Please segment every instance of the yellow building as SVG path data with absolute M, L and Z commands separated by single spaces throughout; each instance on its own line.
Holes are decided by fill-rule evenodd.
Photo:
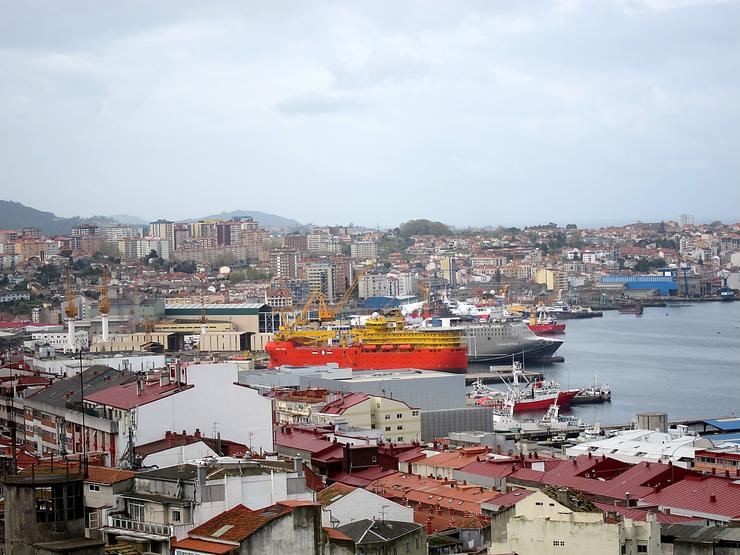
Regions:
M 626 519 L 619 521 L 613 519 L 607 520 L 603 512 L 594 507 L 595 511 L 574 510 L 541 491 L 536 491 L 492 519 L 492 541 L 489 554 L 514 553 L 521 555 L 577 555 L 610 554 L 636 555 L 641 554 L 656 555 L 660 554 L 660 529 L 655 516 L 650 514 L 645 522 Z M 557 493 L 569 494 L 568 490 L 561 490 Z
M 560 271 L 543 268 L 537 270 L 535 277 L 535 282 L 545 286 L 547 290 L 553 291 L 559 288 L 558 287 L 560 274 Z
M 312 416 L 315 422 L 321 424 L 331 424 L 346 423 L 354 428 L 379 430 L 387 440 L 406 443 L 420 440 L 421 434 L 421 419 L 419 410 L 411 407 L 401 401 L 379 396 L 373 396 L 362 393 L 349 393 L 325 405 Z

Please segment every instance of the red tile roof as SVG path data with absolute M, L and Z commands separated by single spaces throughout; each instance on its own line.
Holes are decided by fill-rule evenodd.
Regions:
M 509 461 L 503 462 L 495 462 L 492 460 L 487 460 L 485 461 L 475 461 L 470 463 L 459 469 L 462 472 L 468 473 L 495 479 L 499 479 L 513 473 L 520 465 L 516 462 Z
M 420 507 L 434 508 L 438 507 L 461 514 L 480 514 L 481 510 L 480 505 L 502 495 L 498 492 L 478 486 L 464 485 L 450 481 L 425 478 L 416 475 L 401 473 L 395 473 L 386 477 L 378 479 L 368 486 L 367 490 L 404 504 L 408 502 Z
M 486 503 L 486 505 L 492 505 L 496 511 L 514 506 L 520 501 L 531 495 L 535 491 L 521 488 L 517 488 L 507 493 L 501 495 Z
M 85 401 L 91 402 L 124 410 L 129 410 L 158 400 L 192 387 L 192 385 L 188 386 L 179 386 L 175 384 L 171 384 L 160 386 L 159 381 L 152 384 L 143 383 L 141 394 L 137 393 L 137 385 L 135 380 L 128 383 L 120 385 L 116 385 L 88 395 L 85 397 Z
M 135 472 L 113 468 L 98 466 L 88 466 L 88 477 L 86 481 L 107 485 L 111 485 L 133 478 L 136 474 Z
M 185 430 L 181 433 L 167 431 L 164 438 L 134 447 L 136 454 L 145 457 L 151 454 L 160 452 L 173 447 L 187 445 L 202 441 L 212 449 L 218 453 L 218 444 L 220 441 L 220 450 L 222 455 L 227 456 L 233 456 L 242 455 L 249 451 L 246 445 L 228 440 L 204 437 L 197 428 L 193 434 L 188 434 Z
M 326 534 L 329 538 L 333 540 L 354 542 L 354 540 L 348 536 L 334 528 L 324 527 L 323 529 Z
M 306 451 L 312 454 L 317 454 L 322 452 L 335 446 L 336 444 L 325 439 L 323 433 L 305 432 L 299 429 L 289 429 L 284 432 L 279 431 L 275 433 L 275 445 L 299 450 Z
M 640 506 L 658 506 L 662 508 L 669 508 L 673 512 L 697 513 L 720 516 L 724 519 L 735 519 L 740 518 L 740 481 L 712 476 L 701 477 L 687 476 L 683 480 L 644 497 L 639 502 Z
M 208 521 L 193 529 L 189 532 L 190 538 L 202 539 L 215 538 L 225 541 L 240 542 L 247 538 L 268 522 L 291 512 L 291 508 L 281 504 L 277 504 L 254 511 L 241 504 L 214 517 Z
M 483 457 L 490 450 L 486 447 L 472 447 L 451 451 L 443 452 L 423 460 L 418 461 L 419 464 L 441 468 L 459 469 Z
M 329 414 L 343 414 L 348 409 L 369 399 L 369 395 L 362 393 L 350 393 L 325 405 L 321 411 L 322 413 Z
M 331 481 L 340 482 L 347 485 L 351 485 L 357 487 L 366 487 L 375 480 L 395 474 L 398 474 L 396 470 L 384 468 L 377 466 L 349 473 L 344 473 L 344 472 L 331 476 Z
M 543 484 L 569 488 L 588 495 L 621 500 L 641 498 L 652 493 L 656 490 L 681 480 L 691 472 L 677 466 L 652 462 L 643 462 L 634 465 L 608 458 L 581 455 L 570 461 L 566 461 L 545 472 L 542 480 Z
M 316 495 L 316 501 L 324 507 L 326 507 L 357 489 L 356 487 L 337 482 L 324 489 Z
M 209 553 L 217 555 L 222 555 L 238 549 L 240 547 L 232 545 L 199 539 L 186 538 L 173 543 L 171 547 L 191 551 Z

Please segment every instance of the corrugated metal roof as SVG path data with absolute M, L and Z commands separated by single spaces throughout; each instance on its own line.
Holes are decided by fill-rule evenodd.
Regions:
M 674 512 L 683 512 L 687 514 L 700 514 L 717 516 L 719 521 L 740 518 L 740 480 L 732 481 L 728 479 L 714 476 L 696 477 L 689 476 L 679 482 L 647 496 L 640 500 L 639 505 L 647 506 L 652 505 L 670 509 Z
M 731 432 L 736 431 L 740 431 L 740 417 L 727 417 L 729 418 L 710 419 L 702 421 L 706 424 L 716 428 L 723 431 Z M 712 439 L 711 437 L 708 439 Z

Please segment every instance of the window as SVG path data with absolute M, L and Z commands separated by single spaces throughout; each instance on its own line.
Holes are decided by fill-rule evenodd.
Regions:
M 541 502 L 536 502 L 536 504 L 535 502 L 536 506 L 543 506 L 543 503 Z
M 385 417 L 386 420 L 390 420 L 391 419 L 391 415 L 390 414 L 386 414 Z
M 622 544 L 620 550 L 621 555 L 625 555 L 626 553 L 626 545 L 624 544 Z
M 412 416 L 414 417 L 419 416 L 419 412 L 418 410 L 414 410 L 413 412 L 412 410 Z
M 419 549 L 420 547 L 420 538 L 417 536 L 415 540 L 415 545 L 416 549 Z
M 402 425 L 398 425 L 396 429 L 399 430 L 403 430 L 403 426 Z
M 99 492 L 100 490 L 100 486 L 96 484 L 89 484 L 88 487 L 89 491 L 95 492 Z
M 397 419 L 401 419 L 403 418 L 403 414 L 401 413 L 397 413 L 397 416 L 396 414 Z
M 648 551 L 648 546 L 645 544 L 638 544 L 637 547 L 637 552 L 640 553 L 647 553 Z
M 181 510 L 179 509 L 172 509 L 172 516 L 171 521 L 174 522 L 181 522 Z
M 386 426 L 385 429 L 386 432 L 390 432 L 391 431 L 391 427 L 390 426 Z
M 78 519 L 84 517 L 84 507 L 83 488 L 80 482 L 64 485 L 57 485 L 50 487 L 35 487 L 33 491 L 36 507 L 36 522 L 61 522 Z
M 372 456 L 371 458 L 371 462 L 375 463 L 376 461 L 377 463 L 377 458 L 376 456 Z
M 130 518 L 135 521 L 142 522 L 144 521 L 144 507 L 143 503 L 138 503 L 130 501 L 128 503 L 128 513 Z
M 406 542 L 405 547 L 405 551 L 406 553 L 410 553 L 411 550 L 410 546 L 410 542 Z
M 565 541 L 559 540 L 553 540 L 553 546 L 565 546 Z

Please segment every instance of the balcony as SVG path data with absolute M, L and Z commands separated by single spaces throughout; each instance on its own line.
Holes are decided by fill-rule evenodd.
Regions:
M 134 532 L 148 535 L 159 536 L 163 539 L 168 539 L 175 535 L 172 525 L 167 525 L 155 523 L 137 521 L 129 518 L 111 515 L 108 515 L 106 530 L 108 532 L 122 531 L 125 532 Z

